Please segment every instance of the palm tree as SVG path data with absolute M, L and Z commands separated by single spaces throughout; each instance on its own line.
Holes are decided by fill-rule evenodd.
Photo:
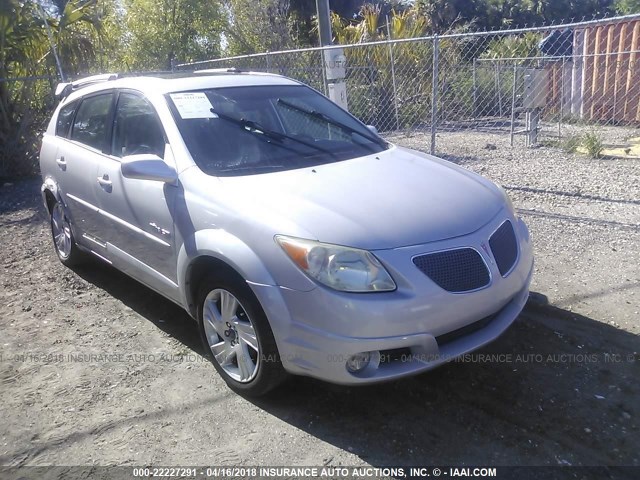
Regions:
M 423 100 L 427 98 L 430 90 L 430 82 L 416 82 L 416 75 L 426 78 L 430 74 L 431 44 L 423 42 L 412 42 L 392 45 L 375 45 L 344 49 L 348 64 L 349 102 L 351 111 L 369 123 L 374 124 L 381 130 L 393 129 L 404 123 L 409 124 L 416 122 L 416 117 L 422 117 L 428 108 Z M 392 10 L 387 22 L 379 5 L 366 4 L 361 7 L 357 20 L 346 20 L 332 13 L 332 27 L 335 43 L 345 45 L 392 39 L 413 38 L 422 36 L 428 31 L 428 19 L 413 6 L 399 11 Z
M 50 28 L 53 41 L 61 55 L 63 66 L 71 71 L 87 66 L 95 57 L 93 42 L 102 31 L 97 0 L 69 0 L 60 14 L 57 9 L 45 10 L 34 0 L 3 0 L 0 4 L 0 89 L 0 176 L 27 172 L 34 162 L 38 147 L 37 135 L 53 102 L 51 93 L 53 85 L 34 80 L 15 80 L 19 78 L 36 76 L 55 77 L 54 61 L 51 54 L 52 47 L 44 26 L 45 20 Z

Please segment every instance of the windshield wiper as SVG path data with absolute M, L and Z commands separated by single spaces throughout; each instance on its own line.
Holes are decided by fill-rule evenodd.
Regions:
M 387 142 L 380 138 L 372 135 L 366 134 L 343 123 L 333 119 L 320 111 L 306 109 L 288 101 L 279 98 L 276 102 L 287 107 L 307 115 L 311 117 L 320 119 L 341 129 L 350 133 L 359 135 L 373 143 L 383 147 L 387 147 Z
M 283 165 L 246 165 L 244 166 L 236 166 L 231 168 L 227 168 L 218 170 L 218 172 L 224 173 L 231 172 L 243 171 L 256 170 L 254 171 L 268 170 L 281 169 L 286 167 Z
M 337 159 L 336 153 L 314 144 L 290 135 L 268 129 L 254 121 L 241 118 L 239 119 L 229 115 L 218 112 L 211 108 L 210 111 L 219 118 L 235 124 L 241 127 L 245 131 L 252 134 L 258 133 L 277 141 L 278 141 L 280 146 L 287 148 L 282 142 L 283 139 L 287 139 L 301 144 L 325 153 Z M 302 153 L 301 152 L 294 150 L 298 153 Z

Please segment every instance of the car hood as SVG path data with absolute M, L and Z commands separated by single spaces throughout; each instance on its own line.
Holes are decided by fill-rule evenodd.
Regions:
M 257 206 L 256 210 L 285 218 L 313 235 L 319 241 L 373 250 L 421 244 L 461 236 L 476 231 L 490 221 L 504 206 L 503 196 L 491 182 L 467 170 L 441 159 L 402 148 L 393 147 L 378 154 L 330 164 L 282 172 L 236 177 L 225 177 L 220 180 L 237 195 Z M 273 232 L 284 234 L 291 232 Z

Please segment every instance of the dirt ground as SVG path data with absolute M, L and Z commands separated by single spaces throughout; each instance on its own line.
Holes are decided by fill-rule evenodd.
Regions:
M 38 178 L 0 185 L 1 306 L 0 388 L 0 465 L 375 465 L 640 465 L 640 267 L 640 187 L 637 164 L 586 164 L 585 175 L 606 167 L 620 191 L 573 192 L 569 186 L 545 185 L 554 169 L 548 166 L 530 179 L 522 177 L 523 168 L 506 154 L 510 174 L 494 165 L 495 150 L 477 156 L 461 155 L 460 163 L 506 185 L 532 233 L 537 257 L 532 300 L 510 330 L 494 343 L 469 357 L 418 377 L 376 386 L 353 388 L 333 386 L 305 378 L 292 378 L 282 388 L 259 400 L 247 400 L 230 391 L 204 357 L 194 323 L 178 307 L 115 270 L 97 263 L 72 271 L 57 262 L 51 242 L 47 218 L 40 199 Z M 549 148 L 528 152 L 529 161 L 544 162 L 557 151 Z M 566 167 L 556 174 L 565 180 L 578 170 Z M 571 163 L 592 162 L 571 156 Z M 506 145 L 497 144 L 498 152 L 508 152 Z

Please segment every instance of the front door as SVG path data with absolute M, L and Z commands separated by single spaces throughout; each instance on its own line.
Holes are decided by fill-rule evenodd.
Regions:
M 101 212 L 101 228 L 100 237 L 106 240 L 109 259 L 121 269 L 164 294 L 173 297 L 177 295 L 176 253 L 174 243 L 173 201 L 177 188 L 164 182 L 124 178 L 121 173 L 120 162 L 123 156 L 138 154 L 154 154 L 163 159 L 168 147 L 162 127 L 154 109 L 141 95 L 131 92 L 121 92 L 118 96 L 114 118 L 110 156 L 103 158 L 98 166 L 98 178 L 103 180 L 96 187 L 96 194 Z

